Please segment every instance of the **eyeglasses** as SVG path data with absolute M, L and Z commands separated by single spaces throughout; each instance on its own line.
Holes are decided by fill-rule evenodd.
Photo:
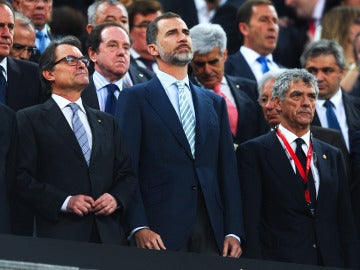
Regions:
M 146 29 L 151 22 L 149 21 L 142 21 L 141 23 L 137 25 L 133 25 L 133 27 L 139 28 Z
M 30 54 L 32 54 L 36 52 L 37 50 L 38 49 L 34 46 L 27 46 L 17 43 L 13 43 L 12 48 L 17 51 L 22 52 L 25 50 Z
M 87 68 L 89 64 L 89 60 L 88 58 L 84 56 L 80 57 L 79 58 L 71 55 L 68 55 L 55 62 L 53 65 L 54 66 L 58 64 L 63 61 L 67 61 L 65 62 L 70 66 L 74 66 L 78 65 L 79 61 L 81 61 Z

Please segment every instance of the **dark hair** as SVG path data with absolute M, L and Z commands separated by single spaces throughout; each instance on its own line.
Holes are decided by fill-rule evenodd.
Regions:
M 247 0 L 238 8 L 236 16 L 237 24 L 238 25 L 242 22 L 248 24 L 250 21 L 251 17 L 253 13 L 253 7 L 256 6 L 263 5 L 267 5 L 274 6 L 274 4 L 269 0 Z M 240 38 L 243 44 L 243 36 L 241 32 L 240 33 Z
M 146 32 L 146 41 L 148 45 L 156 43 L 156 40 L 158 32 L 159 32 L 158 25 L 157 25 L 160 20 L 166 19 L 177 18 L 181 19 L 181 16 L 175 13 L 171 12 L 167 12 L 155 18 L 149 25 Z
M 52 41 L 42 54 L 39 60 L 39 74 L 42 86 L 42 87 L 47 95 L 50 96 L 52 88 L 51 83 L 44 78 L 42 74 L 44 70 L 45 71 L 53 70 L 56 59 L 55 51 L 58 46 L 61 45 L 71 45 L 77 48 L 81 51 L 81 43 L 77 37 L 73 36 L 65 36 L 61 38 L 56 40 Z
M 140 14 L 146 16 L 146 15 L 158 12 L 158 11 L 163 12 L 163 10 L 162 6 L 160 2 L 156 0 L 135 0 L 127 7 L 128 13 L 129 24 L 130 30 L 131 30 L 133 26 L 134 20 L 135 15 Z
M 113 21 L 111 22 L 106 22 L 96 25 L 92 30 L 88 38 L 87 44 L 87 48 L 91 48 L 91 50 L 97 52 L 102 41 L 101 35 L 104 29 L 105 29 L 109 27 L 118 27 L 122 29 L 129 35 L 127 29 L 124 28 L 124 26 L 117 22 Z
M 341 46 L 336 42 L 332 40 L 325 39 L 321 39 L 321 40 L 313 42 L 307 45 L 302 54 L 300 58 L 300 62 L 302 67 L 305 67 L 307 60 L 313 58 L 317 57 L 321 55 L 333 55 L 335 59 L 336 65 L 342 70 L 344 70 L 346 66 L 345 63 L 345 59 L 343 50 Z

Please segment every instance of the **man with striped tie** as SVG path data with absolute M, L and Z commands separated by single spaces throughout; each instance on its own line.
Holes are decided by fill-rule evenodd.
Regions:
M 80 42 L 74 37 L 65 37 L 51 43 L 41 56 L 39 65 L 41 72 L 42 83 L 51 91 L 51 96 L 45 103 L 19 111 L 17 116 L 19 134 L 16 189 L 15 193 L 35 212 L 35 221 L 34 236 L 90 242 L 120 244 L 125 244 L 126 240 L 121 225 L 123 212 L 136 188 L 136 178 L 130 162 L 130 156 L 126 151 L 114 118 L 108 114 L 91 108 L 83 104 L 81 97 L 82 90 L 89 82 L 87 67 L 89 60 L 80 53 Z
M 240 242 L 243 238 L 242 211 L 239 184 L 237 180 L 236 162 L 233 147 L 225 100 L 216 94 L 198 87 L 189 82 L 187 67 L 193 56 L 191 39 L 186 25 L 179 15 L 172 13 L 166 13 L 152 20 L 148 27 L 146 36 L 149 53 L 155 57 L 159 68 L 154 78 L 148 82 L 126 89 L 120 93 L 115 116 L 119 124 L 130 150 L 139 180 L 138 192 L 135 199 L 129 207 L 127 213 L 129 222 L 126 226 L 129 239 L 134 240 L 137 247 L 160 250 L 164 249 L 235 257 L 239 257 L 242 253 Z

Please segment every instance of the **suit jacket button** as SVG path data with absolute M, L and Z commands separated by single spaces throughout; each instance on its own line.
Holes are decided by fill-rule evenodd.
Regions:
M 315 243 L 313 243 L 312 247 L 316 249 L 317 247 Z
M 197 190 L 197 186 L 195 184 L 193 187 L 192 185 L 192 190 L 196 191 Z

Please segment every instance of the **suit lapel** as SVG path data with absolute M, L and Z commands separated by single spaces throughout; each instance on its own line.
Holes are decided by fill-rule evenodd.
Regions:
M 196 140 L 195 149 L 196 155 L 201 155 L 201 150 L 207 148 L 203 146 L 205 141 L 207 133 L 209 128 L 209 124 L 216 119 L 213 111 L 212 100 L 195 86 L 191 82 L 190 85 L 192 95 L 195 112 L 196 120 Z M 216 125 L 216 123 L 213 124 Z
M 89 85 L 85 88 L 81 95 L 83 100 L 85 104 L 91 107 L 99 110 L 100 109 L 97 95 L 94 83 L 93 76 L 91 76 L 90 79 Z
M 57 134 L 66 142 L 63 144 L 68 146 L 86 163 L 85 159 L 80 146 L 76 138 L 74 133 L 60 109 L 52 98 L 50 98 L 44 103 L 45 117 L 51 127 L 56 130 Z
M 189 143 L 184 132 L 180 121 L 168 97 L 165 92 L 165 91 L 157 77 L 156 77 L 150 81 L 146 87 L 146 98 L 150 105 L 157 114 L 163 121 L 179 143 L 181 144 L 186 151 L 188 155 L 192 158 L 192 156 Z
M 95 157 L 97 156 L 101 156 L 101 149 L 102 143 L 104 143 L 103 139 L 104 137 L 103 121 L 102 121 L 101 117 L 88 107 L 88 106 L 84 105 L 91 130 L 92 134 L 92 145 L 90 161 L 90 165 L 92 164 Z
M 266 141 L 265 146 L 267 150 L 266 155 L 266 160 L 268 160 L 270 166 L 277 175 L 277 180 L 282 181 L 281 185 L 285 188 L 283 190 L 291 192 L 301 206 L 304 206 L 304 189 L 303 184 L 296 176 L 285 150 L 277 137 L 277 136 L 274 130 L 266 135 L 269 137 Z

